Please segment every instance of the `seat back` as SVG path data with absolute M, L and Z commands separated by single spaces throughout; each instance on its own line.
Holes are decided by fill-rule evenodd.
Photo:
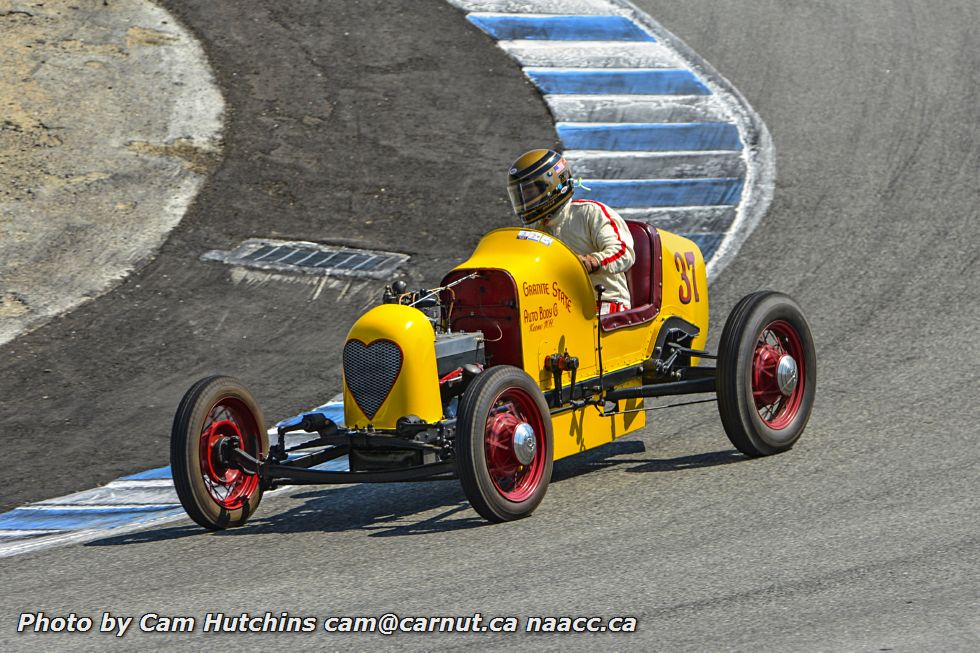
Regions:
M 634 245 L 635 263 L 626 273 L 631 302 L 631 310 L 602 316 L 599 321 L 604 331 L 608 331 L 645 322 L 653 319 L 659 312 L 661 301 L 660 269 L 661 263 L 661 252 L 659 232 L 652 225 L 642 222 L 626 220 Z
M 633 266 L 627 271 L 627 281 L 629 289 L 632 307 L 638 307 L 652 302 L 651 292 L 653 279 L 659 271 L 659 267 L 653 267 L 654 259 L 652 252 L 654 248 L 654 241 L 660 240 L 656 230 L 648 224 L 634 221 L 625 221 L 633 238 L 635 259 Z

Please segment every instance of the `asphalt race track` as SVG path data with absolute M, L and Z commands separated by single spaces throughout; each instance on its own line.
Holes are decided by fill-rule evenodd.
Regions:
M 980 58 L 975 40 L 980 8 L 974 2 L 804 3 L 639 0 L 639 5 L 727 76 L 766 121 L 777 150 L 776 194 L 767 215 L 711 289 L 715 337 L 736 299 L 758 288 L 780 289 L 796 297 L 809 314 L 820 357 L 817 403 L 805 436 L 791 453 L 750 461 L 731 449 L 711 404 L 654 415 L 645 433 L 559 463 L 542 507 L 527 521 L 491 526 L 476 517 L 456 483 L 311 488 L 268 496 L 247 527 L 210 536 L 187 521 L 93 542 L 0 560 L 0 646 L 6 651 L 44 649 L 108 650 L 110 635 L 17 635 L 19 613 L 201 616 L 208 612 L 298 615 L 635 616 L 640 630 L 631 634 L 344 635 L 324 633 L 275 635 L 127 634 L 117 649 L 199 649 L 214 642 L 275 649 L 683 650 L 974 651 L 980 649 L 980 469 L 977 393 L 980 212 Z M 198 260 L 203 250 L 230 247 L 247 237 L 310 238 L 323 233 L 355 245 L 411 252 L 417 283 L 434 281 L 488 229 L 509 222 L 502 170 L 524 147 L 555 141 L 547 110 L 511 61 L 446 3 L 337 3 L 295 2 L 272 6 L 169 0 L 163 3 L 203 40 L 229 107 L 224 162 L 154 261 L 104 297 L 0 348 L 0 427 L 7 460 L 1 510 L 166 463 L 172 410 L 190 382 L 213 370 L 235 374 L 252 386 L 271 420 L 317 404 L 339 388 L 339 344 L 358 312 L 378 299 L 374 284 L 326 289 L 261 277 L 232 280 L 226 267 Z

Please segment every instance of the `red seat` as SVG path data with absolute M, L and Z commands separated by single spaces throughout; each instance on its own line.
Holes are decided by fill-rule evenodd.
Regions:
M 600 316 L 600 323 L 603 330 L 608 331 L 644 323 L 655 318 L 659 312 L 661 304 L 661 249 L 659 231 L 647 223 L 625 220 L 634 242 L 635 263 L 626 273 L 631 302 L 631 310 Z

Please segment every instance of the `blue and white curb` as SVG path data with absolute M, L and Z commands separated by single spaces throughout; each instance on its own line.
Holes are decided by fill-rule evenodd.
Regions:
M 447 0 L 519 63 L 527 77 L 540 91 L 555 120 L 555 128 L 575 176 L 584 178 L 576 196 L 600 200 L 617 209 L 626 218 L 643 221 L 684 235 L 697 242 L 708 262 L 708 277 L 714 277 L 724 268 L 765 212 L 771 200 L 775 172 L 772 142 L 764 123 L 730 83 L 687 46 L 627 0 Z
M 7 557 L 63 544 L 84 542 L 118 535 L 146 526 L 163 524 L 183 518 L 185 513 L 179 502 L 173 483 L 171 470 L 168 465 L 121 478 L 100 487 L 19 507 L 0 515 L 0 557 Z M 309 412 L 318 412 L 339 424 L 343 424 L 343 407 L 342 402 L 332 401 Z M 348 471 L 348 459 L 343 457 L 324 464 L 316 468 L 334 471 Z M 287 446 L 311 438 L 311 434 L 299 432 L 287 435 Z M 301 420 L 303 415 L 281 421 L 269 433 L 270 441 L 274 443 L 279 425 Z

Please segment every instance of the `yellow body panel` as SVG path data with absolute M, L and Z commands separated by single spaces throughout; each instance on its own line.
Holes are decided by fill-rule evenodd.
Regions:
M 599 332 L 594 289 L 578 257 L 563 243 L 541 232 L 515 228 L 497 229 L 483 237 L 471 257 L 453 271 L 494 270 L 505 273 L 516 291 L 511 324 L 519 321 L 520 351 L 512 354 L 545 393 L 554 389 L 552 373 L 544 367 L 547 356 L 566 353 L 579 359 L 578 382 L 599 376 Z M 372 309 L 357 321 L 347 337 L 368 346 L 379 339 L 397 343 L 403 354 L 402 368 L 388 396 L 372 420 L 368 418 L 354 400 L 345 378 L 344 389 L 345 423 L 350 428 L 394 429 L 399 418 L 413 414 L 432 424 L 443 418 L 435 353 L 435 333 L 426 315 L 416 309 L 396 304 L 385 304 Z M 601 333 L 603 369 L 606 374 L 642 363 L 652 355 L 660 329 L 668 318 L 679 317 L 701 329 L 692 346 L 701 349 L 707 339 L 708 313 L 707 284 L 703 258 L 695 243 L 680 236 L 660 230 L 661 266 L 661 311 L 649 322 Z M 613 441 L 646 425 L 644 412 L 624 412 L 643 409 L 643 399 L 619 401 L 620 412 L 605 418 L 594 405 L 553 415 L 555 460 Z M 638 377 L 618 387 L 641 385 Z M 564 373 L 563 384 L 570 383 L 570 373 Z M 480 284 L 479 279 L 462 282 Z
M 536 380 L 544 391 L 554 389 L 551 373 L 544 368 L 545 358 L 552 354 L 566 352 L 580 359 L 579 380 L 598 376 L 598 321 L 596 317 L 595 294 L 586 271 L 575 254 L 565 245 L 541 232 L 505 227 L 489 233 L 482 239 L 471 257 L 455 269 L 462 270 L 484 268 L 505 270 L 513 278 L 517 291 L 518 308 L 522 320 L 523 368 Z M 656 337 L 664 321 L 670 317 L 680 317 L 700 328 L 700 335 L 693 341 L 696 349 L 706 342 L 708 319 L 707 285 L 702 254 L 693 241 L 660 229 L 662 252 L 662 309 L 653 321 L 602 333 L 603 368 L 606 373 L 641 363 L 652 355 Z M 676 255 L 685 261 L 684 273 L 693 281 L 688 303 L 682 303 L 679 289 L 683 281 L 682 272 L 676 266 Z M 694 274 L 687 269 L 688 253 L 694 261 Z M 696 278 L 697 301 L 693 298 Z
M 588 275 L 576 255 L 565 245 L 541 232 L 512 228 L 492 231 L 482 239 L 471 258 L 458 266 L 456 270 L 497 269 L 510 273 L 517 291 L 518 311 L 521 321 L 521 332 L 523 368 L 545 392 L 555 389 L 552 373 L 544 367 L 549 355 L 566 352 L 579 359 L 577 381 L 599 376 L 597 351 L 598 335 L 595 294 Z M 555 460 L 611 441 L 645 426 L 645 413 L 618 414 L 614 417 L 602 417 L 594 406 L 554 415 Z M 602 348 L 604 372 L 609 372 L 640 363 L 651 355 L 653 332 L 647 324 L 603 334 Z M 620 402 L 622 410 L 642 409 L 643 399 Z M 565 372 L 563 383 L 570 383 L 570 375 Z
M 662 259 L 662 297 L 659 322 L 671 316 L 678 316 L 698 327 L 701 331 L 692 344 L 692 349 L 702 349 L 707 342 L 708 322 L 708 290 L 705 264 L 701 252 L 693 241 L 659 229 L 661 243 Z M 692 359 L 692 364 L 697 365 L 697 359 Z
M 595 370 L 594 337 L 591 326 L 595 320 L 596 310 L 593 291 L 583 267 L 574 253 L 559 241 L 541 232 L 504 227 L 484 235 L 471 257 L 455 270 L 494 269 L 506 271 L 512 278 L 517 290 L 518 312 L 521 322 L 521 330 L 523 369 L 544 384 L 543 361 L 546 356 L 563 350 L 580 357 L 584 370 Z
M 409 415 L 415 415 L 428 422 L 437 422 L 443 417 L 435 352 L 435 333 L 426 315 L 417 309 L 399 304 L 383 304 L 368 311 L 351 328 L 346 340 L 358 340 L 367 347 L 377 340 L 390 340 L 400 347 L 402 354 L 402 366 L 393 386 L 373 419 L 369 419 L 354 400 L 345 377 L 343 386 L 345 425 L 349 428 L 363 428 L 369 426 L 379 429 L 394 429 L 398 418 Z
M 596 406 L 589 406 L 553 416 L 552 420 L 553 428 L 554 460 L 560 459 L 610 442 L 645 426 L 645 412 L 624 412 L 643 408 L 643 398 L 619 401 L 619 412 L 610 417 L 603 417 Z M 621 387 L 632 387 L 640 384 L 640 379 L 622 385 Z

